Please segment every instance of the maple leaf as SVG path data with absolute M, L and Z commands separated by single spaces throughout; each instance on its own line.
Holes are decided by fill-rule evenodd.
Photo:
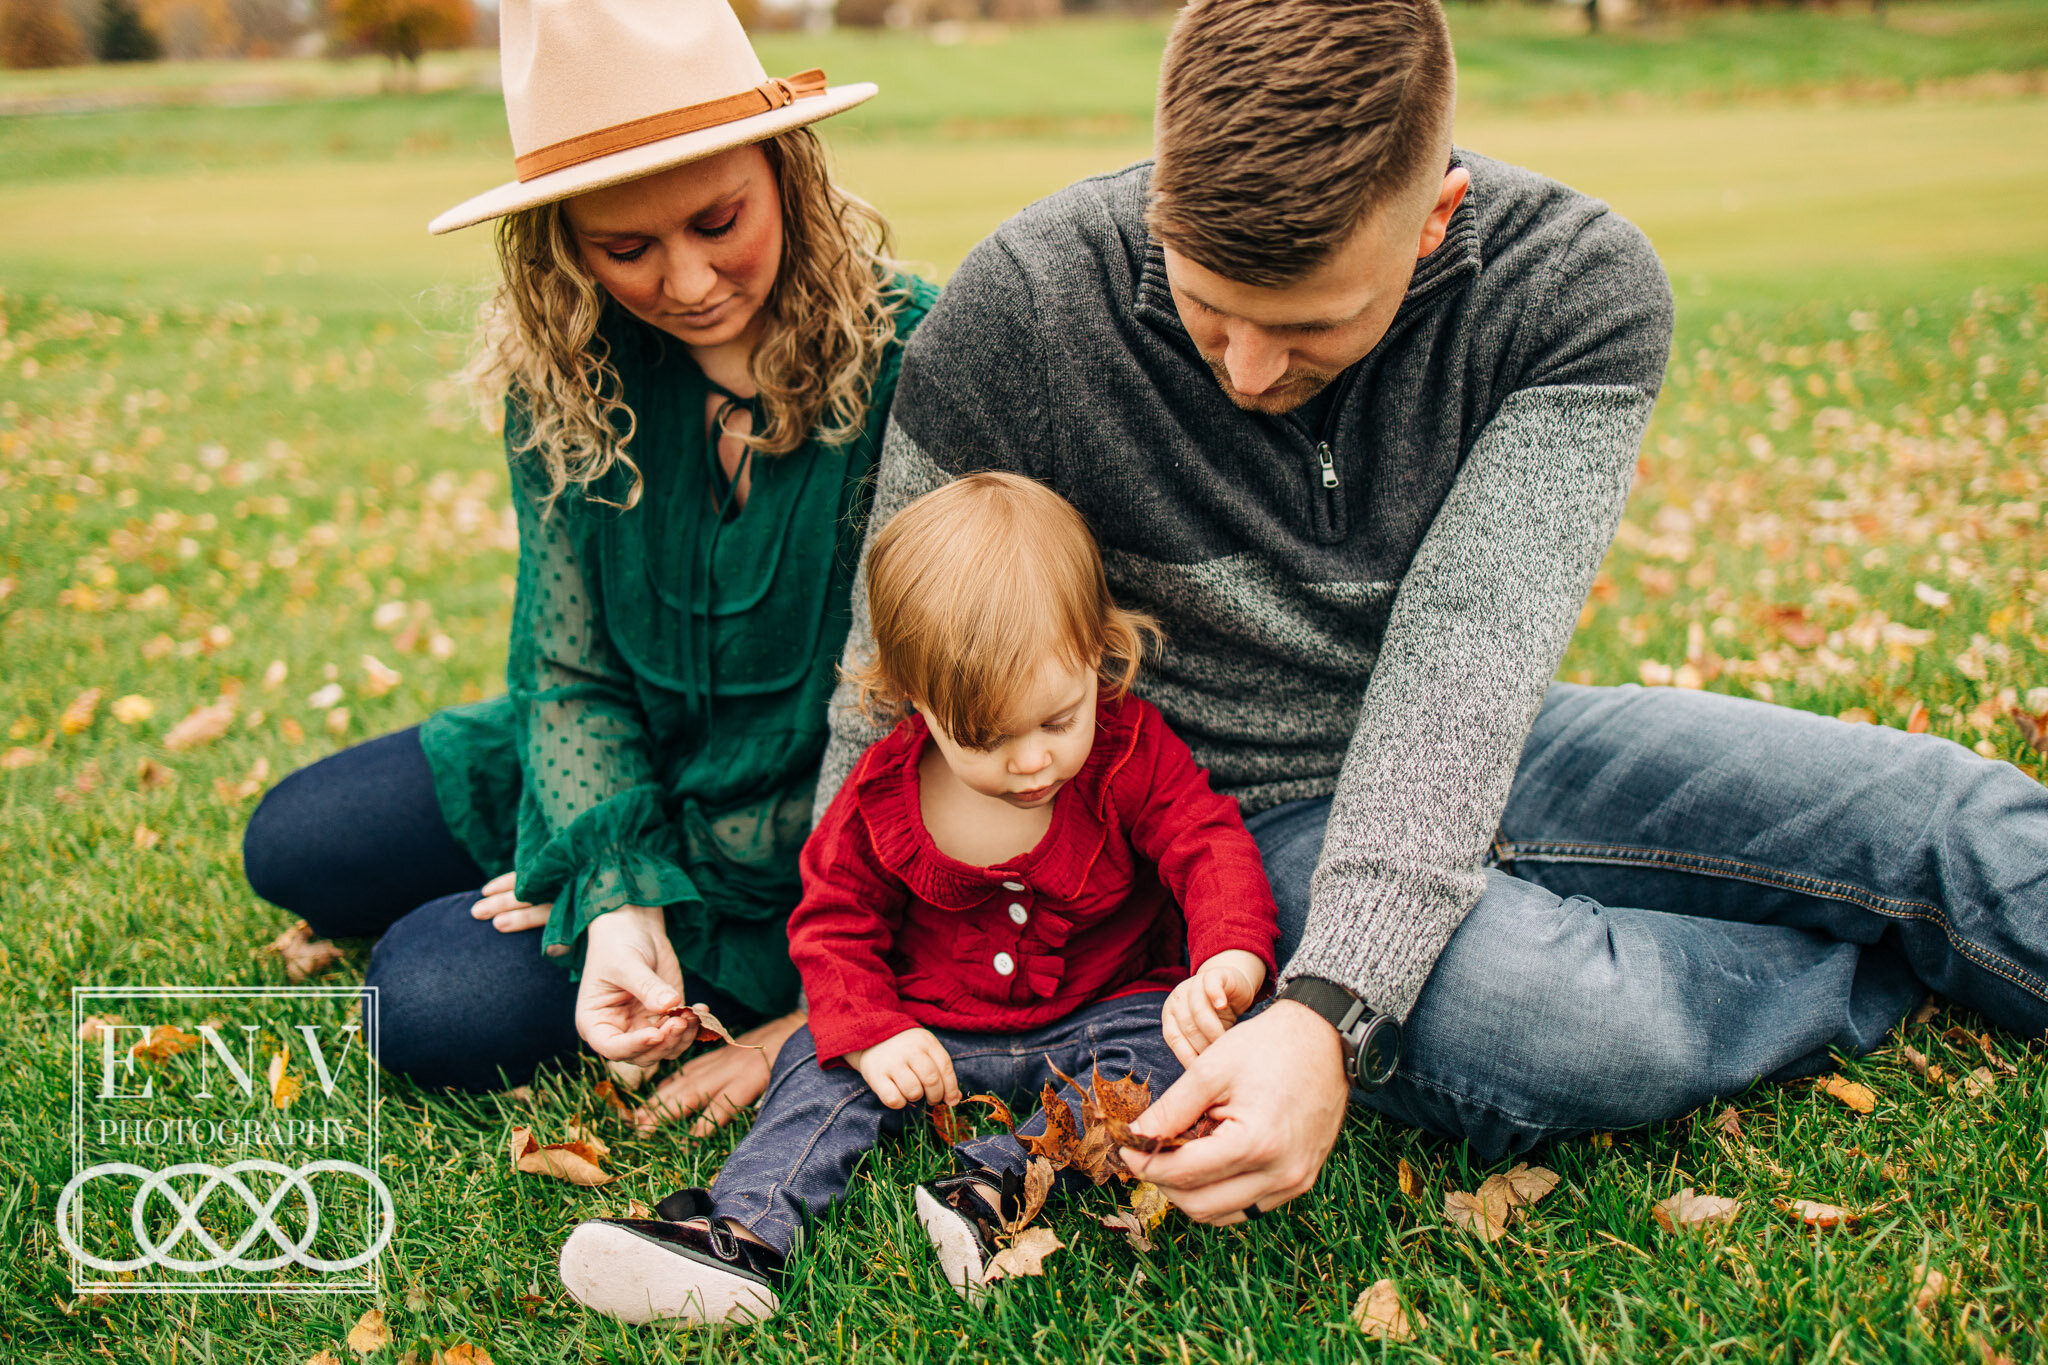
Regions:
M 1505 1236 L 1510 1211 L 1504 1200 L 1497 1198 L 1490 1201 L 1470 1192 L 1452 1191 L 1445 1194 L 1443 1209 L 1446 1218 L 1455 1226 L 1472 1233 L 1488 1244 Z
M 1175 1150 L 1212 1133 L 1221 1126 L 1220 1121 L 1212 1114 L 1205 1113 L 1196 1123 L 1180 1133 L 1163 1137 L 1156 1137 L 1135 1132 L 1129 1124 L 1114 1120 L 1107 1121 L 1106 1126 L 1116 1144 L 1147 1154 L 1158 1154 Z
M 1019 1134 L 1019 1142 L 1037 1156 L 1041 1156 L 1056 1167 L 1068 1167 L 1079 1136 L 1079 1131 L 1072 1113 L 1049 1081 L 1043 1087 L 1041 1095 L 1041 1112 L 1047 1118 L 1044 1133 L 1036 1135 Z
M 512 1129 L 509 1152 L 513 1166 L 522 1173 L 551 1176 L 582 1187 L 597 1187 L 608 1183 L 617 1178 L 602 1171 L 601 1163 L 608 1154 L 608 1148 L 596 1138 L 578 1136 L 577 1140 L 556 1144 L 540 1145 L 527 1127 L 519 1126 Z
M 359 1356 L 369 1355 L 389 1345 L 393 1339 L 381 1309 L 373 1307 L 363 1314 L 349 1332 L 345 1343 L 348 1349 Z
M 301 921 L 282 933 L 268 945 L 268 951 L 278 954 L 285 962 L 288 980 L 295 983 L 304 981 L 311 976 L 327 969 L 343 958 L 342 950 L 330 941 L 315 939 L 310 925 Z
M 1659 1226 L 1668 1232 L 1732 1222 L 1742 1206 L 1742 1200 L 1723 1196 L 1696 1194 L 1692 1187 L 1684 1187 L 1677 1193 L 1653 1205 L 1652 1214 Z
M 1396 1282 L 1391 1279 L 1381 1279 L 1360 1293 L 1351 1310 L 1351 1320 L 1367 1337 L 1398 1342 L 1413 1341 L 1416 1325 L 1426 1328 L 1427 1324 L 1419 1313 L 1413 1314 L 1413 1322 L 1401 1300 Z
M 1733 1106 L 1728 1106 L 1709 1124 L 1716 1132 L 1733 1141 L 1741 1141 L 1743 1137 L 1743 1127 L 1740 1114 Z
M 983 1274 L 982 1283 L 987 1284 L 1006 1277 L 1043 1275 L 1043 1262 L 1052 1253 L 1063 1248 L 1064 1244 L 1050 1228 L 1039 1226 L 1024 1230 L 1010 1246 L 997 1253 Z
M 980 1104 L 988 1108 L 994 1121 L 1014 1131 L 1017 1125 L 1012 1111 L 1002 1099 L 992 1094 L 983 1093 L 966 1097 L 961 1103 L 966 1104 Z
M 1877 1101 L 1876 1094 L 1867 1087 L 1836 1074 L 1830 1074 L 1819 1081 L 1819 1088 L 1826 1094 L 1857 1113 L 1866 1115 L 1874 1112 Z

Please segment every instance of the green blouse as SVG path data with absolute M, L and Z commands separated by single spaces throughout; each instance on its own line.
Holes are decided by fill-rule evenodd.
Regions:
M 595 917 L 626 904 L 662 905 L 683 972 L 767 1013 L 793 1006 L 799 984 L 788 957 L 785 922 L 800 896 L 798 853 L 806 836 L 876 461 L 905 341 L 936 295 L 936 285 L 903 277 L 907 291 L 859 436 L 836 446 L 810 441 L 786 457 L 753 456 L 749 497 L 736 509 L 705 419 L 711 385 L 682 344 L 612 308 L 601 328 L 636 423 L 629 450 L 645 481 L 641 502 L 620 512 L 627 480 L 617 471 L 539 511 L 544 480 L 530 457 L 509 458 L 521 545 L 505 696 L 433 715 L 420 732 L 448 827 L 488 875 L 515 868 L 522 900 L 555 903 L 541 946 L 577 967 L 584 930 Z M 508 451 L 524 418 L 508 408 Z

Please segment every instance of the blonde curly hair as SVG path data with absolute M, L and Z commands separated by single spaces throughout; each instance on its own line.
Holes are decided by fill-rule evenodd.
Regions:
M 855 437 L 866 421 L 868 396 L 906 291 L 891 282 L 898 269 L 887 223 L 876 209 L 832 182 L 824 148 L 809 128 L 800 128 L 759 143 L 776 177 L 783 220 L 782 260 L 765 305 L 769 321 L 750 361 L 765 417 L 762 429 L 740 439 L 767 456 L 788 454 L 812 436 L 830 445 Z M 583 265 L 562 202 L 557 202 L 506 215 L 496 229 L 502 280 L 480 312 L 465 379 L 487 415 L 494 415 L 508 393 L 524 408 L 526 419 L 513 450 L 537 455 L 546 473 L 548 504 L 572 484 L 586 486 L 618 467 L 630 478 L 621 508 L 638 504 L 644 483 L 627 449 L 635 422 L 598 325 L 608 296 Z

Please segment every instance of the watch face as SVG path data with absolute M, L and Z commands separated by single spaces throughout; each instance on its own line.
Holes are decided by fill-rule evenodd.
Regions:
M 1399 1025 L 1388 1016 L 1379 1016 L 1369 1023 L 1357 1051 L 1354 1064 L 1354 1078 L 1359 1085 L 1367 1089 L 1375 1089 L 1385 1084 L 1393 1075 L 1399 1060 L 1401 1033 Z

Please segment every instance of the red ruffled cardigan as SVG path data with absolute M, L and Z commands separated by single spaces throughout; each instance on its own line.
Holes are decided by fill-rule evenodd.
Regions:
M 1225 949 L 1249 950 L 1273 973 L 1277 911 L 1259 854 L 1233 799 L 1215 794 L 1188 749 L 1149 702 L 1130 697 L 1098 705 L 1095 743 L 1080 772 L 1055 796 L 1050 828 L 1034 849 L 995 867 L 973 867 L 939 851 L 922 823 L 918 764 L 930 731 L 914 714 L 867 752 L 808 839 L 801 858 L 804 898 L 789 919 L 790 953 L 804 983 L 818 1058 L 826 1067 L 915 1026 L 1012 1033 L 1043 1026 L 1095 1001 L 1142 991 L 1170 989 L 1210 956 Z

